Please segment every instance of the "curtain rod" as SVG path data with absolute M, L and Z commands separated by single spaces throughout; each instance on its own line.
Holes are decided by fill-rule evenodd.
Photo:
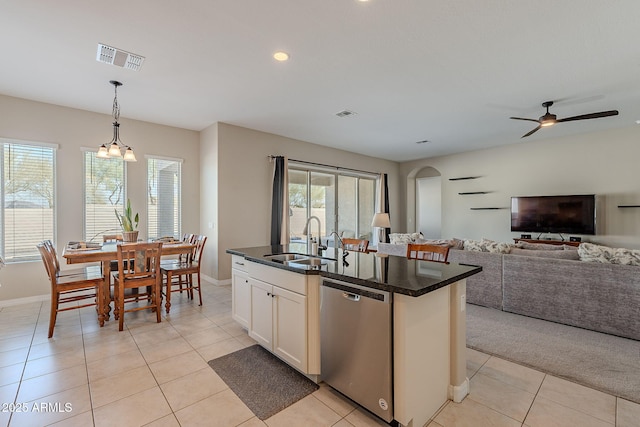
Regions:
M 293 162 L 311 165 L 323 167 L 332 169 L 348 171 L 363 173 L 374 175 L 383 175 L 379 172 L 373 172 L 355 169 L 323 164 L 319 163 L 299 160 L 293 159 L 287 159 Z M 283 157 L 285 156 L 268 155 L 269 163 L 276 157 Z

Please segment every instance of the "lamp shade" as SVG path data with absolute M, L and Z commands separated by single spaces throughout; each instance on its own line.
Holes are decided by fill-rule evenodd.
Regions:
M 372 227 L 389 228 L 391 227 L 389 215 L 388 213 L 375 213 L 371 225 Z

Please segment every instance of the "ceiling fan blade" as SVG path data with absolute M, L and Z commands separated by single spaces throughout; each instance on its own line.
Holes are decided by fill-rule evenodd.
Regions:
M 559 122 L 563 122 L 580 120 L 591 119 L 606 117 L 618 115 L 620 113 L 616 110 L 609 110 L 611 111 L 606 111 L 575 116 L 565 118 L 556 120 Z
M 541 125 L 538 126 L 526 134 L 521 137 L 522 138 L 523 138 L 527 137 L 531 135 L 537 131 L 541 128 Z
M 510 117 L 510 119 L 519 120 L 531 121 L 539 123 L 539 120 L 535 119 L 526 118 L 514 117 Z

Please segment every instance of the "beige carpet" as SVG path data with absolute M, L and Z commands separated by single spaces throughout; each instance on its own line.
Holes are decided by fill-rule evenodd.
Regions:
M 504 312 L 498 310 L 467 304 L 467 347 L 502 358 L 623 398 L 640 403 L 640 341 L 618 337 Z
M 318 389 L 318 385 L 301 374 L 258 345 L 254 345 L 235 352 L 207 362 L 234 392 L 261 421 L 266 419 Z

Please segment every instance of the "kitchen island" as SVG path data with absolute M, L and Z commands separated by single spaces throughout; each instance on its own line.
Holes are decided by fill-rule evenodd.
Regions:
M 468 380 L 466 376 L 466 349 L 465 298 L 466 278 L 481 271 L 481 267 L 411 260 L 399 257 L 353 252 L 345 256 L 343 250 L 331 248 L 323 252 L 322 257 L 303 255 L 307 252 L 303 245 L 277 245 L 226 250 L 232 255 L 233 318 L 248 329 L 250 335 L 264 347 L 315 381 L 322 381 L 320 337 L 320 288 L 324 278 L 391 293 L 392 304 L 393 419 L 403 426 L 421 426 L 427 423 L 448 399 L 459 402 L 468 394 Z

